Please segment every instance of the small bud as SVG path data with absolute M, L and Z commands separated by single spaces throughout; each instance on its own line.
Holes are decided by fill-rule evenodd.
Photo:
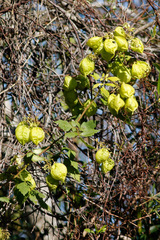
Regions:
M 127 98 L 126 102 L 125 103 L 125 109 L 128 110 L 128 111 L 133 113 L 138 107 L 138 103 L 135 97 L 135 96 L 132 95 L 131 97 Z
M 141 61 L 137 61 L 133 63 L 132 67 L 132 71 L 131 71 L 133 79 L 134 78 L 139 79 L 144 78 L 149 75 L 151 69 L 149 64 L 147 62 Z
M 120 89 L 120 96 L 123 98 L 128 98 L 132 96 L 135 92 L 135 89 L 129 84 L 127 84 L 123 82 Z
M 143 53 L 144 49 L 144 46 L 142 42 L 139 38 L 135 38 L 131 40 L 131 50 L 132 50 L 139 53 Z

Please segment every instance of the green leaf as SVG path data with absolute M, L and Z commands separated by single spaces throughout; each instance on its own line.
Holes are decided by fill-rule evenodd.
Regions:
M 101 76 L 99 74 L 95 73 L 91 75 L 95 80 L 97 80 L 101 78 Z
M 29 198 L 33 203 L 37 205 L 38 203 L 38 201 L 36 195 L 34 191 L 31 191 L 29 194 Z
M 41 154 L 42 153 L 44 149 L 40 148 L 36 148 L 38 149 L 33 149 L 32 152 L 37 155 Z
M 68 132 L 70 133 L 66 133 L 64 137 L 64 139 L 69 138 L 73 138 L 79 135 L 78 134 L 77 132 Z
M 46 203 L 43 199 L 45 197 L 42 193 L 42 196 L 40 192 L 39 191 L 36 195 L 36 197 L 38 201 L 40 206 L 44 209 L 50 212 L 51 212 L 51 209 Z M 35 194 L 37 192 L 36 190 Z
M 155 226 L 151 226 L 149 230 L 151 234 L 155 232 L 159 231 L 160 227 L 160 225 L 153 225 Z
M 83 138 L 80 138 L 80 140 L 84 143 L 87 148 L 91 149 L 95 149 L 95 147 L 94 147 L 86 142 L 85 142 Z
M 70 176 L 77 181 L 80 182 L 80 174 L 78 173 L 70 173 Z
M 44 197 L 45 199 L 45 195 L 38 191 L 39 190 L 34 190 L 35 195 L 38 196 L 38 197 L 43 199 Z
M 108 101 L 101 98 L 100 100 L 105 106 L 108 105 Z
M 160 95 L 160 73 L 159 71 L 159 75 L 157 87 L 158 95 Z
M 160 64 L 154 63 L 153 64 L 157 69 L 160 73 Z
M 34 154 L 31 159 L 33 161 L 31 162 L 44 161 L 45 159 L 45 158 Z
M 89 233 L 94 233 L 94 231 L 90 229 L 87 228 L 83 230 L 86 232 Z
M 93 88 L 94 89 L 100 87 L 98 86 L 103 86 L 103 83 L 98 83 L 94 85 Z
M 104 225 L 99 231 L 98 229 L 98 233 L 104 233 L 106 230 L 107 225 Z
M 100 131 L 98 130 L 93 129 L 96 127 L 96 123 L 92 120 L 91 120 L 87 122 L 83 122 L 80 128 L 80 129 L 82 132 L 80 135 L 84 137 L 88 137 L 93 135 L 98 132 Z
M 64 162 L 65 166 L 66 165 L 68 173 L 70 174 L 70 176 L 79 182 L 80 182 L 80 175 L 78 167 L 78 162 L 70 160 L 71 159 L 65 159 Z
M 15 185 L 14 192 L 16 199 L 20 205 L 24 203 L 27 199 L 28 198 L 28 194 L 24 195 L 19 191 L 19 188 L 18 190 L 16 186 Z
M 18 184 L 17 183 L 16 187 L 23 196 L 27 195 L 30 190 L 30 186 L 26 183 L 28 182 L 23 182 Z
M 116 85 L 112 83 L 108 83 L 104 85 L 108 86 L 115 87 L 116 87 Z
M 89 129 L 81 133 L 81 136 L 85 137 L 89 137 L 92 136 L 98 132 L 99 132 L 99 130 Z
M 4 202 L 9 203 L 10 202 L 10 198 L 6 197 L 0 197 L 0 202 Z
M 68 121 L 64 120 L 59 120 L 54 123 L 57 123 L 62 130 L 67 131 L 71 130 L 72 128 L 72 126 Z
M 113 82 L 121 80 L 117 77 L 108 77 L 108 81 L 109 80 Z
M 63 148 L 63 150 L 67 150 L 67 156 L 68 156 L 70 160 L 74 160 L 76 155 L 76 152 L 72 150 L 69 148 Z
M 107 100 L 109 96 L 109 91 L 104 88 L 106 87 L 102 87 L 100 90 L 100 92 L 102 96 L 105 100 Z
M 152 31 L 151 29 L 151 34 L 152 38 L 154 38 L 156 34 L 156 26 L 157 28 L 156 24 L 153 29 Z

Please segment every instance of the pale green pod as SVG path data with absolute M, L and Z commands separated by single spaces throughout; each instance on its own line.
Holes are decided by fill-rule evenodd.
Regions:
M 144 46 L 142 42 L 139 38 L 135 38 L 131 40 L 131 50 L 132 50 L 139 53 L 143 53 L 144 49 Z
M 116 27 L 113 33 L 114 33 L 114 36 L 120 36 L 125 38 L 126 34 L 124 29 L 122 27 L 118 26 L 119 27 Z
M 65 78 L 63 86 L 63 89 L 66 91 L 70 91 L 75 89 L 77 85 L 77 81 L 75 79 L 68 75 L 66 75 Z
M 119 110 L 125 105 L 125 102 L 123 100 L 120 96 L 120 94 L 119 94 L 116 96 L 110 101 L 109 106 L 110 108 L 115 110 L 118 115 Z
M 77 93 L 77 92 L 73 90 L 71 91 L 64 91 L 64 95 L 66 104 L 71 108 L 75 106 L 78 102 Z
M 101 52 L 103 48 L 103 41 L 98 48 L 94 49 L 93 50 L 94 53 L 98 55 L 102 53 Z
M 96 36 L 91 38 L 87 41 L 87 44 L 90 48 L 95 49 L 99 48 L 99 47 L 101 44 L 103 40 L 103 38 L 101 37 Z
M 139 79 L 144 78 L 149 75 L 151 69 L 149 64 L 147 62 L 141 61 L 137 61 L 133 63 L 131 73 L 133 78 Z
M 37 145 L 44 140 L 45 136 L 45 134 L 42 128 L 40 127 L 32 127 L 30 131 L 30 139 L 33 143 Z
M 26 143 L 30 142 L 30 128 L 26 125 L 18 125 L 15 131 L 15 135 L 19 143 L 21 143 L 23 145 Z
M 135 89 L 129 84 L 127 84 L 123 82 L 121 85 L 120 90 L 120 96 L 123 98 L 128 98 L 132 96 L 135 92 Z
M 100 164 L 101 163 L 105 161 L 109 158 L 110 154 L 111 153 L 107 150 L 109 149 L 103 148 L 102 148 L 98 150 L 95 155 L 96 162 Z
M 62 163 L 54 163 L 51 168 L 51 174 L 52 178 L 54 178 L 56 180 L 64 182 L 67 175 L 67 167 Z
M 112 54 L 110 53 L 105 51 L 104 46 L 100 52 L 101 56 L 105 61 L 109 62 L 115 55 L 116 54 Z
M 77 81 L 77 85 L 76 89 L 80 90 L 89 89 L 90 87 L 90 83 L 89 79 L 85 76 L 81 74 L 81 75 L 76 76 L 75 79 Z
M 127 83 L 131 81 L 131 73 L 129 69 L 127 67 L 123 66 L 119 66 L 119 68 L 118 66 L 115 72 L 115 75 L 119 78 L 121 82 L 123 82 Z
M 118 50 L 121 51 L 127 51 L 128 49 L 128 44 L 127 40 L 123 37 L 119 36 L 115 36 L 114 38 L 116 41 L 118 45 Z
M 102 163 L 102 167 L 101 168 L 103 173 L 106 173 L 112 170 L 112 169 L 115 165 L 114 161 L 112 159 L 108 158 L 107 160 Z
M 108 53 L 112 55 L 114 55 L 117 49 L 118 49 L 118 45 L 114 39 L 106 39 L 104 42 L 104 50 Z
M 138 107 L 138 103 L 134 95 L 132 95 L 132 96 L 126 99 L 125 105 L 125 109 L 128 111 L 133 113 Z
M 87 57 L 83 59 L 82 60 L 79 65 L 79 69 L 81 73 L 82 74 L 86 76 L 90 74 L 94 71 L 95 67 L 95 65 L 94 61 Z

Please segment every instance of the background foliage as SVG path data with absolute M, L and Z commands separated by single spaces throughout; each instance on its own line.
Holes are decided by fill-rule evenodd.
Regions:
M 1 1 L 0 14 L 0 137 L 0 227 L 10 234 L 10 239 L 124 239 L 124 235 L 130 239 L 158 239 L 160 232 L 159 210 L 160 190 L 159 164 L 160 160 L 160 133 L 159 129 L 160 123 L 159 101 L 160 87 L 160 22 L 159 18 L 160 8 L 158 1 L 147 0 L 143 1 L 80 1 L 68 0 L 61 1 L 47 0 L 41 1 L 17 0 L 12 1 Z M 62 90 L 64 79 L 67 74 L 74 76 L 79 74 L 79 63 L 90 51 L 86 44 L 87 40 L 94 35 L 103 36 L 108 32 L 114 30 L 116 26 L 121 26 L 127 22 L 134 28 L 134 34 L 143 41 L 145 47 L 144 54 L 140 57 L 137 53 L 136 58 L 149 62 L 151 66 L 151 72 L 148 78 L 136 82 L 136 96 L 140 106 L 129 123 L 114 117 L 102 102 L 100 95 L 95 99 L 99 109 L 94 116 L 80 122 L 82 133 L 80 137 L 76 136 L 77 129 L 73 120 L 72 114 L 65 104 Z M 45 140 L 37 147 L 43 149 L 43 153 L 39 155 L 34 154 L 35 145 L 31 142 L 23 146 L 19 144 L 15 137 L 15 129 L 18 123 L 28 116 L 37 118 L 46 135 Z M 70 172 L 64 184 L 60 185 L 56 192 L 49 191 L 45 179 L 48 170 L 53 161 L 65 162 Z M 37 185 L 36 190 L 29 194 L 29 190 L 21 185 L 18 193 L 14 190 L 16 174 L 20 171 L 16 166 L 14 159 L 16 155 L 23 156 L 28 170 L 32 175 Z M 99 167 L 95 162 L 95 152 L 102 144 L 110 149 L 111 155 L 115 162 L 115 166 L 111 172 L 106 175 L 102 174 Z M 92 88 L 96 81 L 92 77 L 90 90 L 84 92 L 81 97 L 83 101 L 93 97 Z M 106 63 L 101 61 L 96 61 L 97 74 L 105 73 Z

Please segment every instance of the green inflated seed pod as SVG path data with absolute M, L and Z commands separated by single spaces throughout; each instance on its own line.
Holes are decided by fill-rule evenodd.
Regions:
M 79 67 L 81 74 L 84 74 L 82 75 L 86 76 L 90 74 L 94 71 L 95 67 L 95 65 L 94 61 L 87 57 L 83 59 L 82 60 L 79 65 Z
M 123 37 L 119 36 L 115 36 L 114 38 L 116 41 L 118 45 L 118 50 L 121 51 L 127 51 L 128 49 L 128 44 L 127 40 Z
M 114 55 L 117 49 L 118 49 L 118 45 L 114 39 L 106 39 L 104 42 L 104 50 L 108 53 Z
M 70 91 L 75 89 L 77 85 L 77 81 L 73 78 L 71 76 L 67 75 L 68 76 L 65 76 L 64 84 L 63 85 L 63 89 L 66 91 Z
M 124 29 L 122 27 L 118 26 L 119 27 L 116 27 L 113 33 L 114 33 L 114 36 L 120 36 L 125 38 L 126 34 Z
M 77 93 L 77 92 L 73 90 L 71 91 L 64 91 L 64 95 L 66 104 L 71 108 L 75 106 L 78 102 Z
M 130 112 L 133 113 L 138 107 L 138 103 L 134 95 L 132 95 L 132 96 L 126 99 L 125 105 L 125 109 Z
M 96 36 L 91 38 L 87 41 L 87 44 L 90 48 L 95 49 L 97 49 L 101 44 L 103 40 L 103 38 L 101 37 Z
M 115 55 L 116 54 L 112 54 L 105 51 L 104 46 L 100 52 L 101 56 L 105 61 L 109 62 Z
M 88 78 L 89 77 L 87 77 L 83 75 L 79 75 L 75 77 L 75 79 L 77 82 L 77 84 L 76 89 L 80 90 L 89 89 L 90 87 L 90 82 Z
M 37 145 L 44 140 L 45 136 L 45 134 L 42 128 L 40 127 L 32 127 L 30 131 L 30 139 L 33 143 Z
M 101 168 L 103 173 L 106 173 L 112 170 L 112 169 L 115 165 L 114 161 L 112 159 L 108 158 L 107 160 L 102 163 L 102 167 Z
M 93 50 L 94 53 L 98 55 L 102 53 L 101 52 L 103 48 L 104 44 L 103 46 L 103 41 L 98 48 L 94 49 Z
M 19 143 L 23 145 L 29 142 L 30 142 L 30 128 L 26 125 L 21 125 L 17 126 L 17 127 L 15 131 L 15 135 Z
M 54 163 L 51 168 L 51 174 L 52 178 L 54 178 L 56 180 L 64 182 L 67 175 L 67 170 L 66 166 L 62 163 Z
M 141 61 L 137 61 L 133 63 L 131 73 L 133 78 L 140 79 L 145 77 L 149 75 L 151 69 L 149 64 L 147 62 Z
M 103 148 L 102 148 L 98 150 L 95 155 L 96 162 L 100 164 L 101 163 L 105 161 L 109 158 L 110 154 L 111 153 L 107 150 L 109 149 Z
M 135 92 L 135 89 L 129 84 L 127 84 L 123 82 L 121 85 L 120 90 L 120 96 L 123 98 L 128 98 L 132 96 Z
M 139 53 L 143 53 L 144 49 L 144 46 L 142 42 L 139 38 L 135 38 L 131 40 L 131 50 L 132 50 Z
M 130 70 L 125 66 L 121 65 L 122 66 L 118 66 L 115 70 L 114 72 L 115 76 L 116 76 L 121 80 L 119 81 L 123 82 L 127 83 L 131 81 L 131 76 L 132 78 Z
M 119 110 L 125 105 L 125 103 L 121 97 L 120 98 L 120 94 L 119 94 L 116 96 L 111 100 L 110 99 L 109 106 L 110 108 L 115 110 L 118 115 Z

